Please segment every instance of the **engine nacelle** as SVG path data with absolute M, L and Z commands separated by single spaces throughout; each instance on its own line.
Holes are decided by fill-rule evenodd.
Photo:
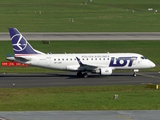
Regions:
M 101 68 L 100 70 L 100 74 L 103 75 L 111 75 L 112 73 L 112 69 L 110 68 Z

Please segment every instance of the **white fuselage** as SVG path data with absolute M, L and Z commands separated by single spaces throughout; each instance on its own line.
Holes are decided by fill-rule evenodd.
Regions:
M 118 69 L 130 69 L 134 70 L 134 76 L 136 76 L 136 72 L 140 69 L 150 68 L 155 67 L 155 64 L 151 61 L 149 59 L 145 59 L 142 55 L 134 53 L 100 53 L 92 54 L 94 53 L 82 54 L 46 54 L 37 50 L 34 49 L 23 36 L 16 28 L 9 28 L 10 37 L 12 42 L 13 52 L 14 50 L 14 56 L 8 57 L 5 59 L 9 60 L 28 64 L 39 67 L 54 69 L 65 70 L 73 71 L 77 71 L 77 76 L 80 77 L 87 77 L 87 72 L 96 73 L 96 74 L 105 75 L 111 75 L 113 70 Z
M 87 65 L 90 66 L 95 66 L 98 68 L 111 68 L 112 70 L 119 69 L 142 69 L 155 67 L 155 64 L 151 61 L 149 59 L 145 59 L 142 55 L 134 53 L 99 53 L 95 54 L 44 54 L 46 55 L 37 54 L 33 55 L 19 56 L 26 59 L 28 59 L 28 61 L 23 63 L 29 64 L 35 66 L 53 69 L 66 70 L 75 71 L 79 71 L 84 67 L 80 67 L 80 66 L 76 58 L 77 56 L 81 61 L 82 63 Z M 89 71 L 91 71 L 94 69 L 91 67 L 85 68 Z M 23 61 L 19 61 L 17 62 L 21 62 Z

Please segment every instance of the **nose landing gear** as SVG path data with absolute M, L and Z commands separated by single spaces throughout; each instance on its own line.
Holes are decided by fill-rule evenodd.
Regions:
M 138 69 L 134 69 L 133 72 L 133 76 L 136 77 L 138 75 L 136 73 L 140 71 Z

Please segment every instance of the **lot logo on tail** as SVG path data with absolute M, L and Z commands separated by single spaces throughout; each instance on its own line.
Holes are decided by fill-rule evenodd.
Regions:
M 13 49 L 16 51 L 22 51 L 27 47 L 27 43 L 25 39 L 24 39 L 22 35 L 18 34 L 14 36 L 13 35 L 12 41 Z

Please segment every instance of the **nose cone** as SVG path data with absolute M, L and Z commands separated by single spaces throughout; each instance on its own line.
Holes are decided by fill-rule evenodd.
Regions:
M 152 61 L 150 61 L 150 65 L 152 68 L 156 66 Z
M 155 67 L 156 66 L 152 61 L 151 67 Z

